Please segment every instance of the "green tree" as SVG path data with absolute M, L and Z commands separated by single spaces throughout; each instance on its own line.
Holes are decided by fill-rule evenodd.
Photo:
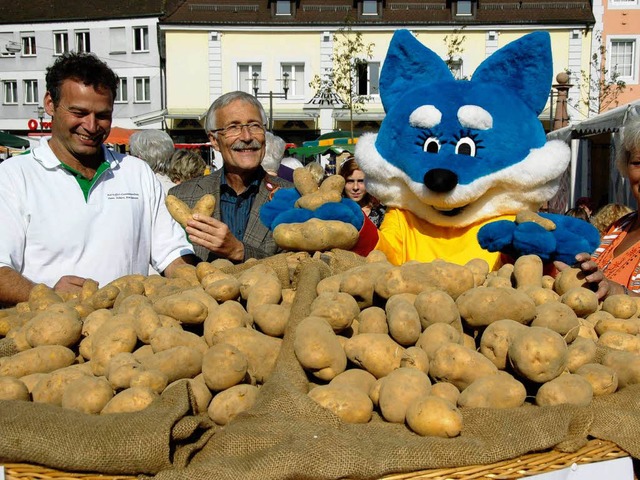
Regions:
M 316 96 L 329 98 L 337 95 L 342 103 L 342 108 L 349 109 L 351 138 L 354 136 L 354 130 L 353 117 L 354 113 L 361 113 L 366 111 L 366 104 L 372 96 L 360 94 L 357 81 L 361 73 L 366 71 L 367 65 L 372 56 L 373 43 L 365 44 L 361 32 L 354 32 L 351 26 L 351 22 L 347 19 L 344 26 L 337 30 L 333 36 L 334 46 L 332 56 L 332 66 L 320 75 L 315 75 L 309 84 L 316 92 Z
M 598 47 L 591 57 L 589 65 L 590 71 L 581 70 L 580 75 L 580 92 L 581 96 L 574 106 L 584 105 L 588 109 L 589 115 L 600 113 L 618 105 L 618 98 L 626 87 L 626 83 L 620 79 L 621 73 L 614 68 L 611 70 L 607 68 L 607 50 L 602 41 L 602 32 L 595 32 Z
M 456 79 L 468 79 L 468 77 L 462 75 L 462 63 L 461 56 L 464 51 L 464 47 L 463 45 L 466 39 L 466 35 L 462 35 L 461 33 L 465 27 L 461 27 L 460 29 L 456 29 L 450 34 L 445 36 L 443 40 L 447 48 L 445 62 L 450 70 L 454 75 Z

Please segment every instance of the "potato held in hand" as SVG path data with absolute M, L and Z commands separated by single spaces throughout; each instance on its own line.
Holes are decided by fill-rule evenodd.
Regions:
M 210 194 L 206 194 L 197 201 L 192 210 L 185 202 L 173 195 L 167 195 L 165 202 L 168 210 L 171 215 L 182 227 L 186 227 L 188 221 L 192 218 L 193 214 L 198 213 L 209 216 L 213 214 L 215 206 L 215 197 Z
M 286 250 L 295 251 L 306 251 L 311 252 L 320 251 L 324 251 L 336 248 L 348 250 L 354 247 L 358 240 L 358 232 L 354 226 L 344 222 L 333 220 L 321 220 L 313 218 L 303 223 L 280 224 L 273 230 L 273 236 L 277 245 Z

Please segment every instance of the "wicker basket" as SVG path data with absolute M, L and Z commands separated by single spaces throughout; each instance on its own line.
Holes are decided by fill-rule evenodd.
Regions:
M 584 447 L 573 453 L 565 453 L 554 451 L 528 454 L 517 458 L 486 465 L 476 465 L 458 468 L 432 469 L 415 472 L 385 476 L 383 480 L 413 480 L 422 479 L 445 480 L 463 480 L 480 479 L 503 480 L 519 479 L 533 475 L 557 470 L 568 467 L 575 463 L 580 464 L 590 463 L 630 456 L 611 442 L 594 439 L 588 442 Z M 25 464 L 5 464 L 5 474 L 7 480 L 60 480 L 64 479 L 95 480 L 134 480 L 135 476 L 114 476 L 85 473 L 66 473 L 44 467 Z

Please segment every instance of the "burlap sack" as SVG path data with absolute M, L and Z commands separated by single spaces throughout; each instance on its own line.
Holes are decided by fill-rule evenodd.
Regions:
M 332 479 L 336 478 L 373 479 L 392 473 L 490 463 L 557 446 L 566 451 L 574 451 L 583 445 L 588 436 L 613 441 L 636 458 L 640 457 L 640 440 L 636 434 L 640 425 L 640 386 L 631 386 L 613 395 L 595 399 L 589 407 L 543 407 L 527 406 L 511 410 L 463 409 L 464 429 L 460 437 L 449 439 L 422 437 L 412 433 L 403 425 L 387 423 L 376 417 L 366 425 L 347 425 L 308 398 L 309 380 L 292 352 L 296 325 L 307 315 L 319 281 L 326 276 L 358 264 L 363 260 L 338 252 L 331 257 L 312 259 L 304 256 L 293 268 L 284 257 L 273 258 L 282 281 L 296 284 L 297 293 L 275 371 L 261 388 L 257 404 L 224 427 L 215 427 L 205 418 L 193 415 L 193 404 L 186 381 L 167 391 L 152 407 L 139 413 L 108 416 L 88 416 L 45 405 L 22 402 L 0 402 L 0 459 L 11 462 L 37 463 L 66 471 L 96 471 L 109 474 L 147 474 L 159 479 L 268 479 L 295 478 Z

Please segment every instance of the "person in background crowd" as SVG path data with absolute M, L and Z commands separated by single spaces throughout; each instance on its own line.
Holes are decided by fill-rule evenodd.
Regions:
M 286 148 L 286 142 L 280 137 L 275 135 L 270 132 L 265 132 L 265 153 L 262 162 L 262 168 L 269 174 L 273 176 L 277 176 L 281 161 L 284 155 Z
M 188 149 L 180 149 L 175 151 L 171 159 L 168 170 L 168 175 L 175 186 L 185 181 L 204 175 L 207 167 L 206 163 L 202 157 L 198 152 Z
M 47 70 L 44 108 L 51 117 L 51 138 L 43 138 L 39 146 L 26 155 L 9 159 L 0 164 L 0 189 L 3 193 L 0 214 L 0 304 L 11 305 L 28 300 L 31 291 L 36 284 L 42 283 L 61 293 L 79 293 L 86 279 L 93 279 L 103 286 L 119 277 L 130 274 L 148 274 L 149 263 L 169 277 L 177 266 L 197 261 L 181 227 L 168 213 L 160 185 L 149 165 L 140 159 L 108 150 L 103 144 L 110 131 L 118 78 L 108 65 L 92 54 L 70 52 L 59 56 Z
M 297 158 L 291 157 L 286 157 L 281 160 L 280 166 L 278 170 L 278 176 L 289 181 L 293 182 L 293 171 L 298 168 L 305 167 Z
M 591 217 L 591 222 L 600 232 L 601 236 L 603 236 L 614 222 L 623 216 L 632 212 L 634 210 L 630 207 L 622 204 L 614 203 L 609 203 L 599 208 Z
M 222 153 L 223 167 L 210 174 L 187 181 L 172 188 L 169 193 L 181 199 L 191 207 L 205 194 L 213 194 L 217 200 L 213 217 L 197 215 L 187 223 L 186 231 L 200 260 L 211 261 L 217 258 L 225 258 L 235 262 L 242 262 L 250 258 L 262 258 L 273 255 L 279 251 L 268 228 L 260 221 L 259 210 L 269 200 L 271 195 L 278 187 L 292 187 L 290 182 L 267 174 L 261 165 L 265 150 L 265 134 L 266 114 L 260 101 L 250 94 L 235 90 L 218 97 L 211 105 L 206 115 L 205 129 L 214 149 Z
M 174 142 L 167 132 L 159 130 L 141 130 L 131 135 L 130 140 L 129 149 L 131 154 L 146 161 L 155 173 L 161 184 L 165 193 L 175 184 L 167 174 L 170 161 L 175 150 Z
M 634 211 L 616 220 L 609 228 L 602 238 L 602 243 L 591 256 L 587 253 L 577 254 L 576 259 L 579 266 L 586 275 L 586 279 L 597 287 L 598 298 L 603 299 L 610 295 L 619 294 L 630 294 L 636 297 L 640 292 L 640 211 Z M 640 205 L 640 120 L 632 120 L 623 127 L 621 145 L 616 154 L 616 165 L 621 174 L 629 180 L 629 185 L 636 202 Z M 567 266 L 560 264 L 560 269 Z
M 565 212 L 565 215 L 581 219 L 585 221 L 590 222 L 590 216 L 586 208 L 580 207 L 575 207 L 571 209 L 570 209 Z
M 377 199 L 367 192 L 365 182 L 365 174 L 359 167 L 354 157 L 350 156 L 341 164 L 339 173 L 345 180 L 345 184 L 343 196 L 350 198 L 360 205 L 363 211 L 375 225 L 378 229 L 383 221 L 386 209 Z

